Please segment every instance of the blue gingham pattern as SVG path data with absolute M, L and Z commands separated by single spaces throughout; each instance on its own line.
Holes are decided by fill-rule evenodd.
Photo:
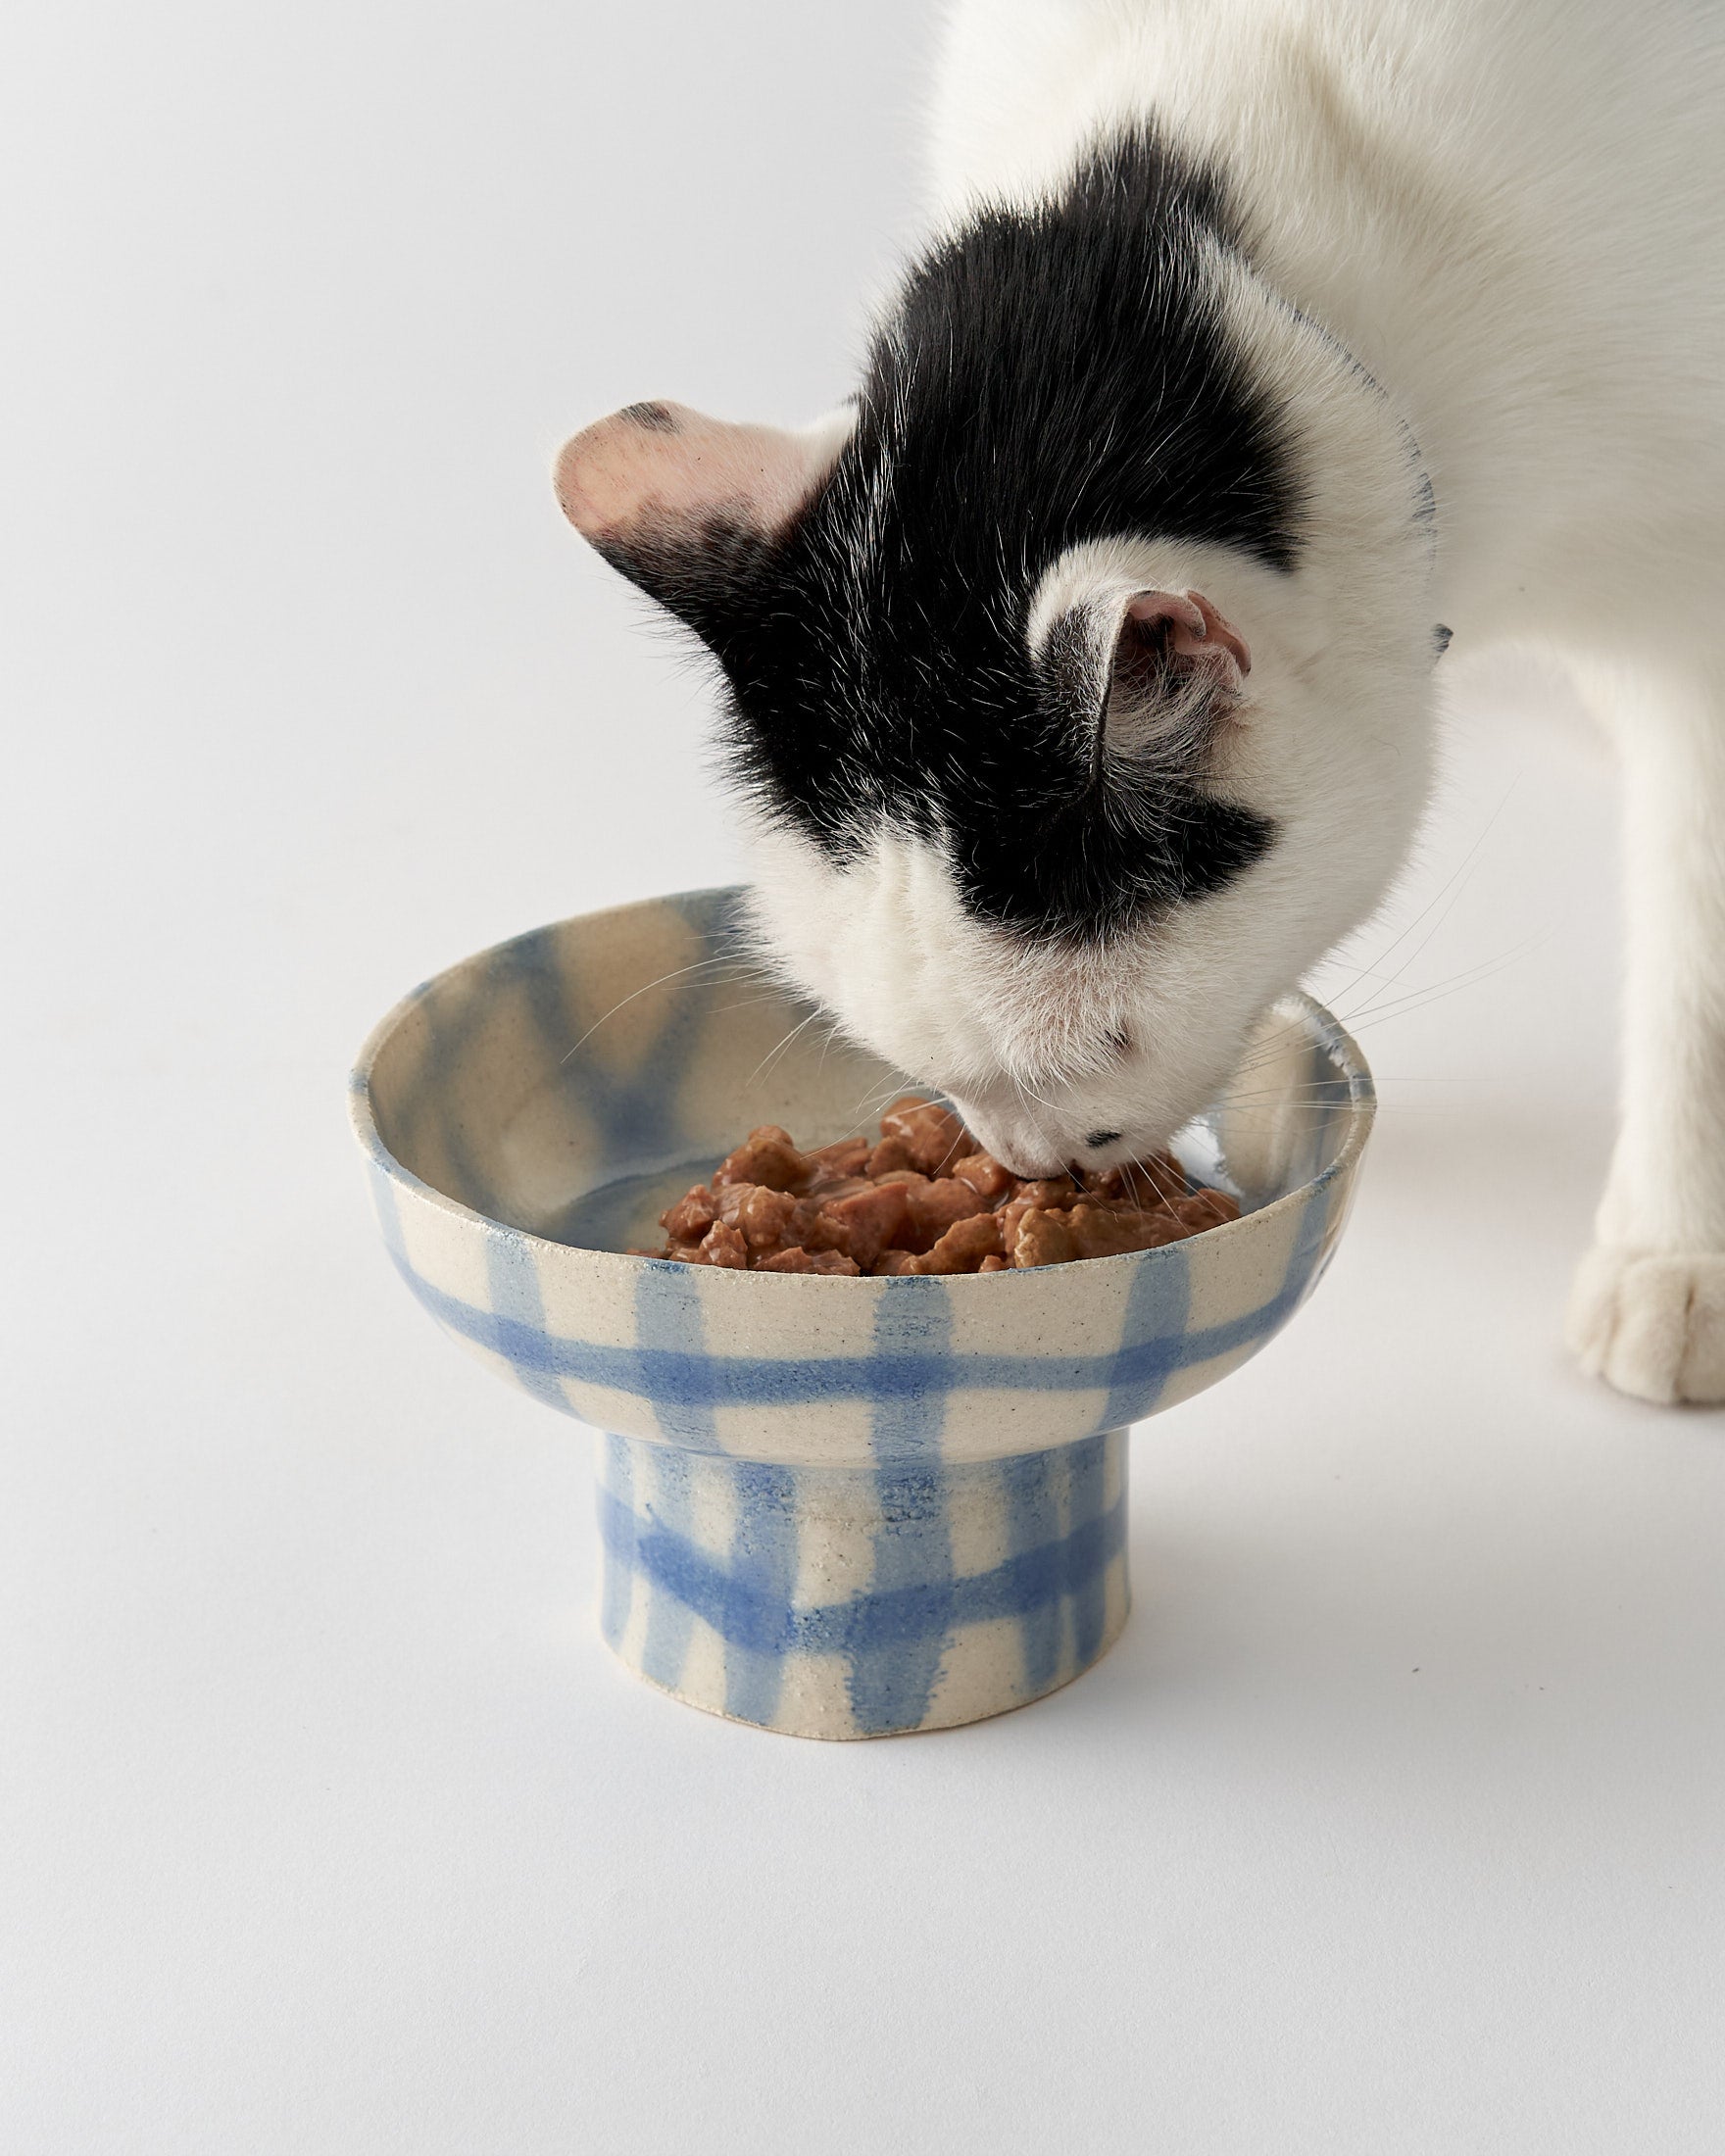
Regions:
M 1212 1384 L 1257 1351 L 1314 1288 L 1340 1238 L 1374 1105 L 1368 1072 L 1342 1028 L 1304 996 L 1276 1006 L 1252 1084 L 1250 1115 L 1193 1135 L 1233 1172 L 1252 1209 L 1239 1222 L 1161 1250 L 1073 1265 L 959 1278 L 829 1279 L 677 1266 L 557 1239 L 595 1189 L 620 1176 L 663 1170 L 681 1189 L 752 1120 L 779 1120 L 811 1141 L 842 1134 L 862 1094 L 892 1086 L 892 1074 L 845 1046 L 775 1047 L 801 1014 L 788 997 L 738 992 L 722 956 L 736 933 L 736 893 L 695 893 L 559 925 L 479 956 L 417 992 L 372 1036 L 353 1076 L 353 1110 L 387 1249 L 404 1281 L 446 1333 L 543 1402 L 612 1434 L 604 1476 L 607 1636 L 647 1676 L 708 1705 L 781 1729 L 815 1711 L 839 1735 L 958 1718 L 956 1697 L 986 1713 L 1073 1675 L 1096 1629 L 1064 1606 L 1075 1587 L 1019 1608 L 989 1603 L 1010 1580 L 1052 1577 L 1013 1560 L 1065 1545 L 1060 1508 L 1033 1521 L 1027 1491 L 1069 1487 L 1061 1448 L 1092 1446 L 1124 1491 L 1123 1428 Z M 777 1592 L 818 1544 L 813 1511 L 850 1479 L 843 1594 Z M 978 1690 L 859 1676 L 859 1668 L 966 1667 L 965 1632 L 999 1644 L 993 1707 Z M 925 1524 L 891 1538 L 867 1522 L 891 1478 Z M 911 1608 L 923 1632 L 881 1660 L 875 1627 Z M 1066 1642 L 1049 1663 L 1000 1642 L 1053 1624 Z M 1109 1550 L 1103 1601 L 1124 1619 L 1124 1550 Z M 703 1507 L 721 1525 L 692 1544 L 675 1521 Z M 953 1568 L 974 1515 L 977 1562 Z M 795 1530 L 763 1540 L 764 1524 L 782 1515 Z
M 887 1463 L 875 1469 L 808 1469 L 742 1461 L 612 1436 L 602 1440 L 600 1508 L 605 1566 L 600 1624 L 606 1638 L 630 1669 L 690 1702 L 761 1727 L 829 1738 L 857 1738 L 950 1726 L 1025 1703 L 1075 1678 L 1113 1642 L 1127 1615 L 1125 1431 L 1119 1429 L 1066 1447 L 948 1468 Z

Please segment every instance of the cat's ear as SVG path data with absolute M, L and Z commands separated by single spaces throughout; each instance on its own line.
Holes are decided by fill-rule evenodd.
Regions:
M 1236 696 L 1251 668 L 1251 654 L 1244 637 L 1201 592 L 1149 590 L 1135 593 L 1127 602 L 1116 641 L 1113 667 L 1115 681 L 1134 678 L 1153 666 L 1179 680 L 1200 679 Z
M 575 435 L 559 454 L 554 480 L 559 501 L 571 523 L 612 563 L 652 594 L 682 612 L 678 599 L 733 580 L 749 557 L 779 536 L 828 474 L 856 421 L 851 406 L 804 430 L 723 422 L 672 403 L 634 404 Z
M 1101 712 L 1098 752 L 1119 762 L 1148 759 L 1182 761 L 1201 752 L 1216 720 L 1235 710 L 1252 659 L 1244 637 L 1203 594 L 1195 591 L 1143 590 L 1129 597 L 1118 619 Z
M 1047 636 L 1045 652 L 1096 726 L 1099 754 L 1119 758 L 1182 755 L 1217 717 L 1237 708 L 1252 662 L 1246 638 L 1204 594 L 1194 590 L 1144 589 L 1082 602 Z

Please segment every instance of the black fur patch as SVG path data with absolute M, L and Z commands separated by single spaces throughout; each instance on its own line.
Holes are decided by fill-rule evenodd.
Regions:
M 882 819 L 949 839 L 964 904 L 978 916 L 1037 933 L 1093 937 L 1223 885 L 1257 858 L 1274 837 L 1268 820 L 1208 792 L 1201 766 L 1112 768 L 1097 752 L 1097 681 L 1075 685 L 1072 665 L 1032 663 L 1024 642 L 1029 604 L 1042 572 L 1074 543 L 1125 533 L 1221 543 L 1284 570 L 1299 552 L 1299 489 L 1284 432 L 1216 323 L 1195 262 L 1201 248 L 1240 243 L 1216 178 L 1149 132 L 1106 145 L 1055 204 L 1029 215 L 991 210 L 918 263 L 874 345 L 860 398 L 858 428 L 827 481 L 787 532 L 765 548 L 680 546 L 624 567 L 710 642 L 730 678 L 734 768 L 769 811 L 813 837 L 836 861 L 851 857 Z

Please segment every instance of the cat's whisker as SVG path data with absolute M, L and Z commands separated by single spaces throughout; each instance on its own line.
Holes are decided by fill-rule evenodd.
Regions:
M 1402 977 L 1406 967 L 1431 939 L 1427 936 L 1393 973 L 1384 971 L 1394 954 L 1454 888 L 1454 897 L 1458 899 L 1476 864 L 1476 857 L 1504 804 L 1501 804 L 1455 867 L 1420 908 L 1382 949 L 1345 974 L 1333 987 L 1326 984 L 1312 991 L 1322 1003 L 1334 1008 L 1366 979 L 1379 978 L 1391 982 Z M 1326 967 L 1345 963 L 1339 956 L 1330 954 L 1312 970 L 1320 979 Z M 1451 907 L 1446 906 L 1433 930 L 1441 926 Z
M 1449 900 L 1432 928 L 1390 978 L 1392 982 L 1402 977 L 1443 925 L 1476 871 L 1483 849 L 1503 815 L 1523 773 L 1517 771 L 1511 778 L 1497 806 L 1459 862 L 1427 903 L 1385 951 L 1377 955 L 1374 964 L 1381 966 L 1402 943 L 1450 893 Z
M 811 1010 L 806 1016 L 790 1029 L 772 1049 L 758 1062 L 745 1084 L 752 1085 L 759 1081 L 772 1064 L 811 1024 L 814 1023 L 820 1014 L 817 1010 Z
M 1552 927 L 1533 932 L 1508 951 L 1489 960 L 1483 960 L 1454 976 L 1376 1002 L 1344 1018 L 1348 1025 L 1380 1025 L 1393 1016 L 1406 1016 L 1411 1010 L 1481 984 L 1518 962 L 1549 940 L 1554 932 Z
M 722 1005 L 715 1005 L 713 1015 L 718 1015 L 748 1009 L 782 1002 L 782 997 L 776 989 L 768 988 L 762 994 Z M 807 1018 L 801 1023 L 808 1023 Z
M 620 999 L 600 1015 L 560 1058 L 560 1067 L 567 1062 L 603 1025 L 628 1004 L 655 990 L 708 968 L 723 965 L 744 966 L 747 962 L 737 958 L 734 954 L 726 953 L 713 956 L 670 970 L 644 984 Z
M 1395 997 L 1379 991 L 1371 992 L 1366 1003 L 1349 1010 L 1336 1004 L 1336 1016 L 1350 1028 L 1382 1023 L 1387 1017 L 1402 1015 L 1440 995 L 1456 992 L 1504 968 L 1539 947 L 1554 931 L 1546 928 L 1532 932 L 1507 949 L 1459 971 Z M 1305 1030 L 1305 1020 L 1296 1019 L 1256 1043 L 1255 1053 L 1238 1066 L 1235 1076 L 1247 1076 L 1279 1060 L 1283 1044 L 1299 1037 Z
M 876 1120 L 893 1100 L 900 1097 L 901 1089 L 891 1084 L 866 1090 L 859 1099 L 852 1111 L 853 1115 L 862 1123 Z

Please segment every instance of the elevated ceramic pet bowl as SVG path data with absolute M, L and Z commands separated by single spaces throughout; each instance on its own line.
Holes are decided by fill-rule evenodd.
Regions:
M 852 1133 L 905 1085 L 894 1071 L 801 1020 L 809 1013 L 738 961 L 737 893 L 712 890 L 635 905 L 551 926 L 466 960 L 412 995 L 371 1035 L 352 1079 L 352 1107 L 388 1250 L 409 1286 L 445 1330 L 542 1401 L 600 1429 L 603 1634 L 629 1668 L 687 1701 L 767 1729 L 852 1738 L 959 1725 L 1029 1701 L 1081 1674 L 1115 1640 L 1126 1616 L 1127 1425 L 1214 1384 L 1268 1341 L 1313 1288 L 1339 1239 L 1375 1103 L 1356 1047 L 1323 1009 L 1296 995 L 1270 1014 L 1239 1093 L 1252 1102 L 1182 1133 L 1177 1149 L 1203 1178 L 1229 1182 L 1249 1209 L 1237 1223 L 1148 1252 L 991 1276 L 853 1278 L 731 1272 L 629 1257 L 625 1246 L 657 1242 L 656 1215 L 757 1123 L 779 1122 L 809 1146 Z

